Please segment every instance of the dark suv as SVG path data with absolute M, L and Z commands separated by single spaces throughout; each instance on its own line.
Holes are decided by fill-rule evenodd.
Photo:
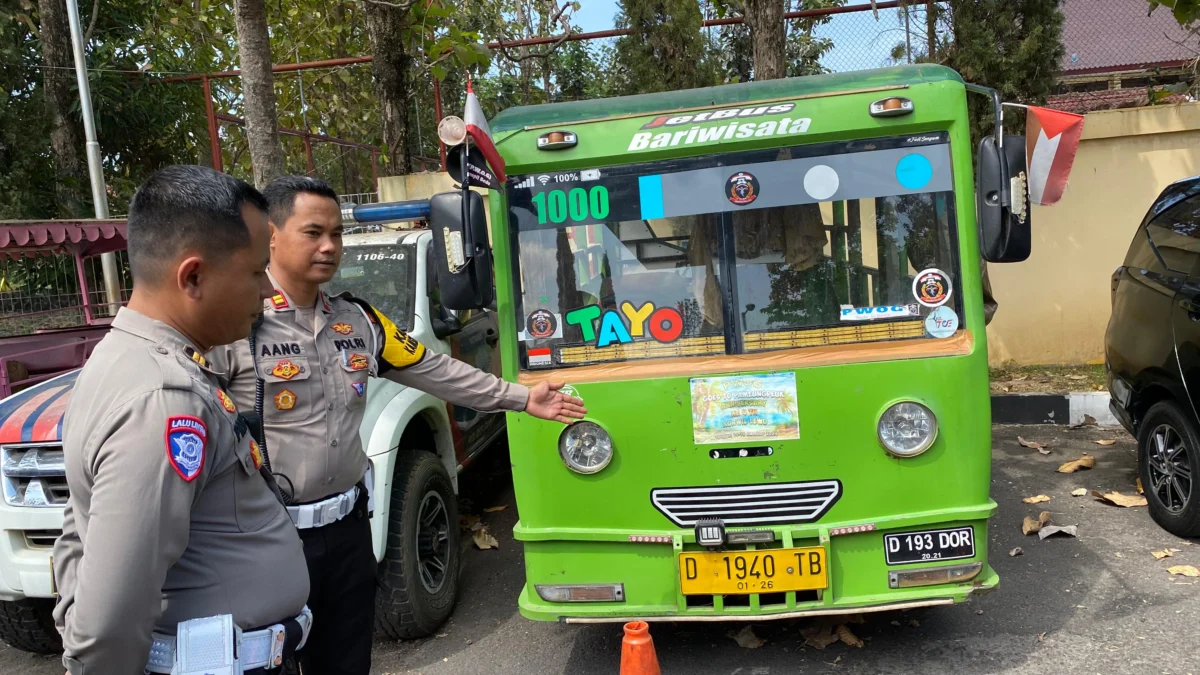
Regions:
M 1112 275 L 1112 313 L 1106 334 L 1105 351 L 1112 410 L 1126 429 L 1138 439 L 1139 473 L 1153 519 L 1165 529 L 1179 536 L 1200 536 L 1200 493 L 1193 481 L 1200 476 L 1200 426 L 1196 412 L 1200 409 L 1200 176 L 1173 183 L 1157 198 L 1137 230 L 1122 266 Z

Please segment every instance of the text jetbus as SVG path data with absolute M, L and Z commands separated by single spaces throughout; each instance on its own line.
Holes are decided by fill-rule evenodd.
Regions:
M 949 604 L 998 585 L 988 561 L 990 414 L 980 261 L 1022 261 L 1029 251 L 1023 139 L 1002 137 L 999 96 L 942 67 L 924 65 L 602 100 L 516 108 L 498 114 L 491 129 L 510 176 L 490 200 L 492 257 L 480 197 L 457 192 L 436 195 L 431 204 L 443 302 L 454 308 L 489 303 L 494 270 L 505 378 L 522 382 L 565 381 L 588 406 L 589 418 L 569 426 L 512 415 L 507 428 L 528 580 L 519 600 L 521 614 L 534 620 L 596 621 L 770 618 Z M 967 111 L 968 93 L 982 94 L 995 112 L 997 132 L 972 148 Z

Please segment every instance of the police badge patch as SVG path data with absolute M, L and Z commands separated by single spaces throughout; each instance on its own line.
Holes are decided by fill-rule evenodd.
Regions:
M 186 482 L 190 482 L 198 476 L 203 466 L 207 435 L 206 426 L 201 419 L 191 416 L 170 416 L 166 424 L 165 440 L 168 458 L 172 467 Z
M 362 397 L 364 395 L 366 387 L 366 382 L 353 382 L 351 385 L 358 397 Z
M 747 172 L 738 172 L 731 176 L 726 183 L 725 189 L 728 200 L 735 205 L 747 205 L 756 200 L 759 195 L 759 183 L 756 177 Z
M 548 338 L 554 336 L 558 329 L 556 316 L 551 312 L 544 309 L 537 309 L 527 317 L 526 330 L 527 334 L 533 338 Z

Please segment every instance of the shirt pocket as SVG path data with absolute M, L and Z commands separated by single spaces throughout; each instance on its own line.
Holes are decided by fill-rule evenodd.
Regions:
M 365 351 L 342 350 L 338 355 L 338 362 L 342 393 L 345 406 L 348 410 L 360 410 L 365 406 L 368 378 L 377 368 L 374 358 Z
M 312 368 L 306 356 L 289 356 L 280 358 L 276 357 L 260 358 L 257 364 L 258 371 L 264 382 L 264 394 L 263 398 L 264 416 L 269 421 L 306 419 L 316 410 L 313 392 Z

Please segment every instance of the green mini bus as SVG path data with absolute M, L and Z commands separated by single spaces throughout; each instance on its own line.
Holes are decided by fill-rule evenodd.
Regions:
M 981 261 L 1014 262 L 1027 258 L 1030 245 L 1024 138 L 1003 136 L 1000 97 L 942 66 L 919 65 L 646 95 L 515 108 L 499 113 L 490 126 L 509 176 L 490 197 L 490 237 L 479 194 L 455 190 L 430 200 L 442 300 L 451 309 L 491 304 L 493 279 L 505 378 L 526 384 L 561 382 L 588 406 L 588 418 L 568 426 L 510 414 L 508 436 L 527 580 L 518 605 L 528 619 L 582 623 L 632 620 L 755 620 L 951 604 L 996 587 L 999 579 L 988 563 L 987 524 L 997 505 L 989 498 L 991 431 Z M 969 92 L 994 113 L 995 132 L 973 146 L 968 121 Z

